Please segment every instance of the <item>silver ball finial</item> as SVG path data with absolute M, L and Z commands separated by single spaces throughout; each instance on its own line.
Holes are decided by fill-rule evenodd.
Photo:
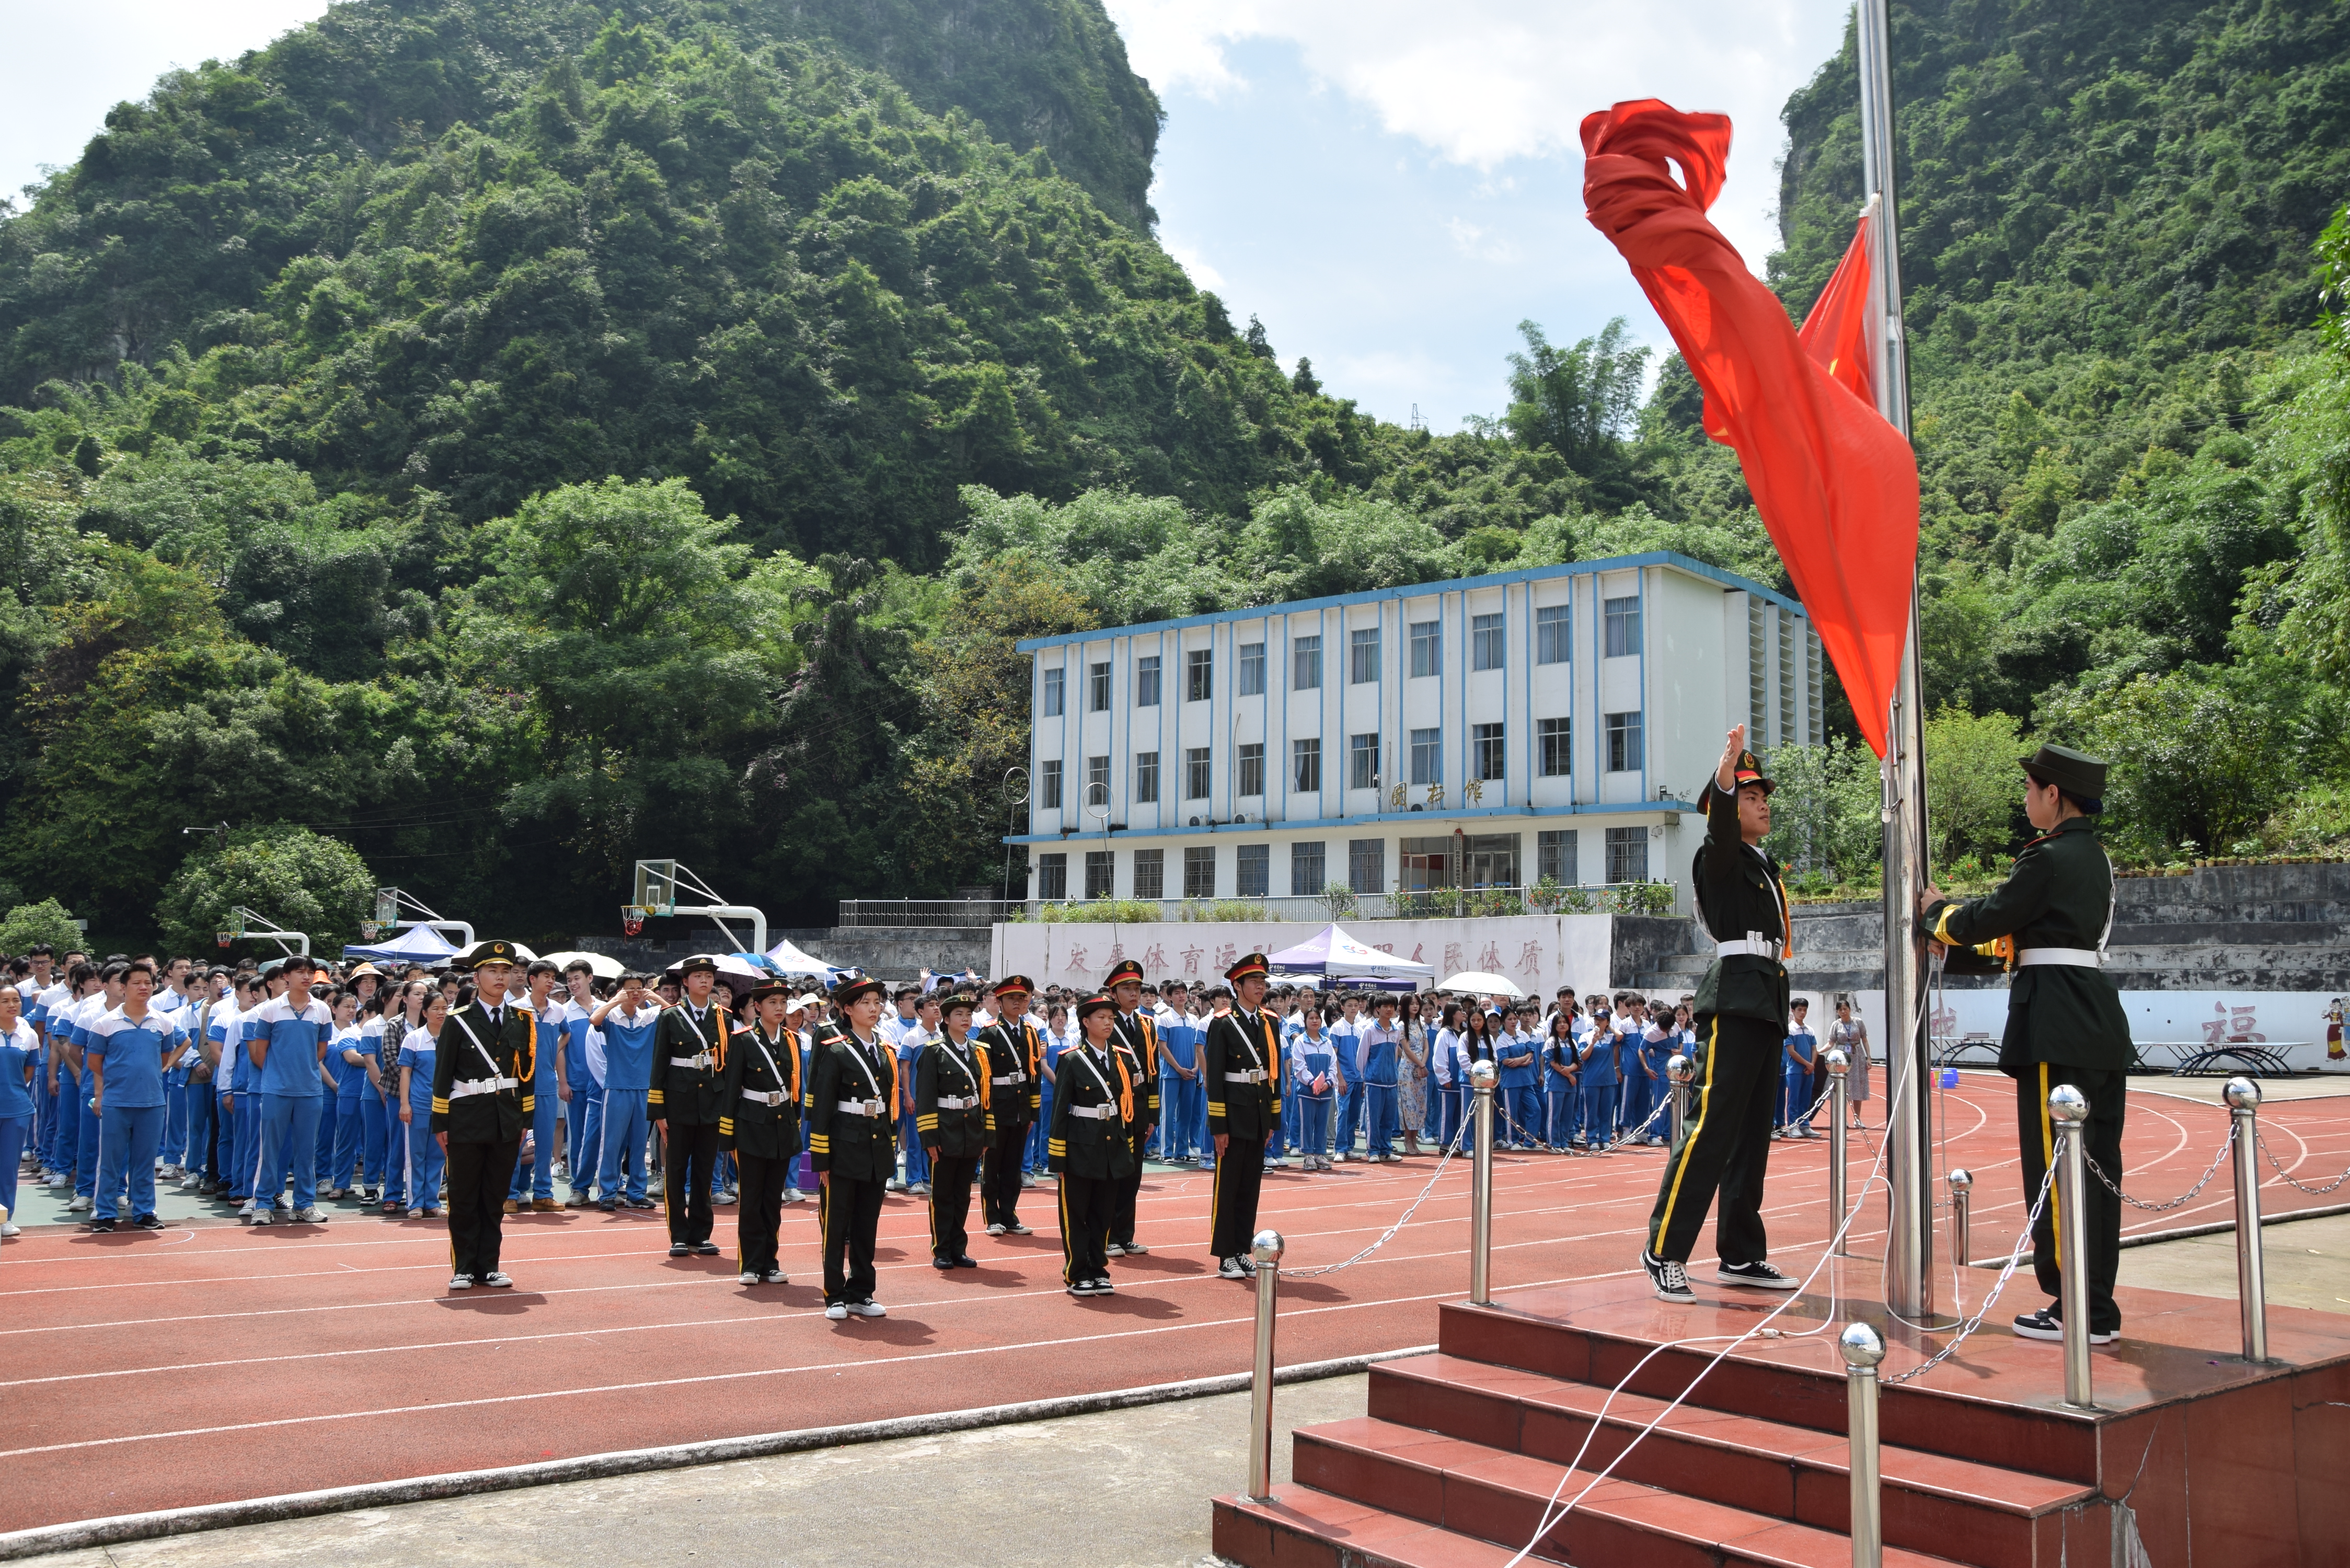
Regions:
M 1667 1062 L 1667 1070 L 1669 1079 L 1676 1084 L 1686 1085 L 1693 1081 L 1695 1074 L 1695 1064 L 1686 1054 L 1675 1054 Z
M 2240 1075 L 2229 1078 L 2223 1089 L 2223 1097 L 2230 1108 L 2238 1110 L 2257 1110 L 2262 1103 L 2262 1092 L 2257 1083 L 2251 1078 Z
M 1859 1368 L 1874 1368 L 1882 1361 L 1886 1353 L 1886 1346 L 1880 1335 L 1869 1324 L 1853 1321 L 1845 1327 L 1838 1338 L 1839 1350 L 1849 1366 Z
M 2077 1087 L 2068 1085 L 2057 1085 L 2049 1094 L 2049 1112 L 2054 1120 L 2068 1124 L 2078 1124 L 2085 1121 L 2090 1114 L 2087 1101 Z
M 1471 1065 L 1469 1075 L 1472 1088 L 1481 1090 L 1491 1089 L 1497 1081 L 1498 1070 L 1492 1061 L 1480 1060 Z
M 1842 1050 L 1831 1049 L 1825 1053 L 1823 1060 L 1827 1072 L 1833 1076 L 1843 1076 L 1849 1068 L 1849 1059 Z
M 1286 1246 L 1284 1237 L 1276 1231 L 1269 1229 L 1257 1232 L 1253 1240 L 1251 1252 L 1253 1261 L 1261 1266 L 1277 1265 L 1284 1254 Z
M 1948 1179 L 1950 1189 L 1955 1193 L 1966 1193 L 1970 1191 L 1973 1179 L 1970 1171 L 1964 1168 L 1956 1168 L 1950 1171 Z

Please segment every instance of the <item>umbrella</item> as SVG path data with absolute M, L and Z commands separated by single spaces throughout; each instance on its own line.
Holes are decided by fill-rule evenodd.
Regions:
M 595 977 L 601 979 L 618 979 L 626 972 L 625 966 L 617 960 L 604 954 L 581 950 L 568 950 L 546 954 L 546 961 L 556 965 L 559 970 L 567 970 L 576 961 L 585 961 Z
M 713 963 L 719 975 L 758 981 L 770 979 L 770 971 L 763 966 L 764 961 L 757 955 L 743 953 L 723 954 L 701 953 L 692 955 L 670 968 L 672 976 L 684 962 L 706 960 Z
M 1523 998 L 1530 994 L 1504 977 L 1488 972 L 1468 971 L 1456 974 L 1443 981 L 1438 990 L 1504 995 L 1513 998 Z
M 376 961 L 420 963 L 431 966 L 444 964 L 459 950 L 428 926 L 412 926 L 388 941 L 375 944 L 347 946 L 344 951 L 347 958 L 355 957 Z
M 1295 972 L 1359 976 L 1385 974 L 1423 974 L 1430 972 L 1430 965 L 1398 958 L 1364 943 L 1334 923 L 1303 943 L 1268 955 L 1273 967 Z
M 510 943 L 518 958 L 525 964 L 537 961 L 538 955 L 525 944 L 518 942 Z

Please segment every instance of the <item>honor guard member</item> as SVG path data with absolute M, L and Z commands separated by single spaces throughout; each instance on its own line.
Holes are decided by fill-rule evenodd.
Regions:
M 797 1037 L 784 1025 L 792 988 L 781 982 L 761 983 L 749 993 L 752 1024 L 735 1033 L 723 1067 L 719 1147 L 734 1154 L 739 1173 L 738 1269 L 742 1285 L 787 1283 L 777 1259 L 783 1196 L 791 1165 L 800 1150 L 801 1068 Z
M 2101 812 L 2107 763 L 2067 748 L 2047 744 L 2020 762 L 2026 774 L 2025 814 L 2040 835 L 2023 846 L 2003 884 L 1981 899 L 1955 902 L 1930 886 L 1921 894 L 1920 932 L 1946 948 L 1972 949 L 2004 960 L 2013 977 L 1999 1067 L 2015 1080 L 2025 1204 L 2034 1201 L 2054 1152 L 2048 1094 L 2060 1084 L 2074 1086 L 2088 1103 L 2085 1150 L 2109 1182 L 2120 1183 L 2127 1069 L 2134 1053 L 2116 986 L 2100 968 L 2114 914 L 2114 875 L 2091 819 Z M 2092 1344 L 2116 1338 L 2122 1320 L 2114 1298 L 2121 1217 L 2119 1201 L 2103 1180 L 2085 1183 L 2089 1334 Z M 2061 1297 L 2057 1194 L 2053 1190 L 2033 1232 L 2034 1273 L 2048 1296 Z M 2062 1341 L 2060 1304 L 2015 1317 L 2014 1333 L 2025 1338 Z
M 896 1055 L 878 1036 L 885 987 L 877 980 L 852 977 L 836 986 L 833 998 L 841 1013 L 841 1023 L 817 1037 L 809 1089 L 809 1147 L 821 1187 L 818 1216 L 823 1232 L 826 1314 L 829 1320 L 886 1316 L 886 1309 L 872 1298 L 877 1281 L 874 1260 L 878 1226 L 889 1181 L 896 1173 L 893 1108 L 897 1098 Z
M 1116 1046 L 1113 1016 L 1118 1004 L 1107 994 L 1096 994 L 1077 1003 L 1079 1042 L 1061 1054 L 1056 1064 L 1055 1109 L 1048 1137 L 1048 1168 L 1057 1176 L 1066 1288 L 1073 1296 L 1108 1294 L 1115 1290 L 1107 1267 L 1107 1246 L 1118 1194 L 1127 1174 L 1140 1165 L 1133 1132 L 1139 1112 L 1134 1077 L 1126 1054 Z
M 1732 727 L 1705 799 L 1707 835 L 1693 861 L 1692 882 L 1699 918 L 1717 949 L 1696 995 L 1695 1023 L 1704 1051 L 1693 1111 L 1666 1164 L 1641 1258 L 1656 1295 L 1666 1302 L 1694 1302 L 1685 1266 L 1718 1189 L 1716 1280 L 1722 1284 L 1776 1291 L 1794 1290 L 1799 1282 L 1769 1264 L 1761 1208 L 1790 1007 L 1789 982 L 1784 962 L 1792 930 L 1778 865 L 1759 846 L 1770 828 L 1769 797 L 1774 787 L 1745 746 L 1745 725 Z
M 1134 1155 L 1132 1172 L 1119 1179 L 1106 1251 L 1110 1256 L 1147 1254 L 1149 1249 L 1136 1240 L 1135 1231 L 1146 1145 L 1159 1117 L 1159 1061 L 1156 1018 L 1140 1009 L 1144 975 L 1140 964 L 1128 959 L 1113 967 L 1103 989 L 1115 1001 L 1114 1040 L 1135 1085 Z
M 1208 1123 L 1215 1152 L 1211 1246 L 1221 1277 L 1241 1280 L 1255 1273 L 1255 1264 L 1247 1253 L 1254 1237 L 1266 1143 L 1280 1131 L 1280 1023 L 1263 1005 L 1268 986 L 1269 961 L 1263 953 L 1250 953 L 1227 971 L 1225 977 L 1233 988 L 1235 1007 L 1211 1019 L 1202 1049 L 1201 1074 L 1206 1087 Z
M 1026 1144 L 1043 1101 L 1043 1044 L 1035 1027 L 1025 1020 L 1034 986 L 1025 976 L 1011 975 L 997 982 L 993 991 L 997 1020 L 978 1036 L 989 1064 L 994 1124 L 982 1168 L 982 1209 L 988 1235 L 1033 1233 L 1017 1217 Z
M 527 1005 L 511 1004 L 505 993 L 517 957 L 510 941 L 479 941 L 455 965 L 473 973 L 477 994 L 462 1007 L 451 1009 L 437 1038 L 430 1116 L 431 1131 L 445 1153 L 453 1291 L 476 1284 L 509 1289 L 514 1282 L 499 1266 L 504 1207 L 525 1127 L 534 1110 L 533 1089 L 539 1043 L 537 1021 Z
M 714 1222 L 712 1197 L 723 1113 L 723 1075 L 731 1025 L 725 1006 L 712 1000 L 717 966 L 712 959 L 698 955 L 680 966 L 680 1004 L 663 1012 L 656 1029 L 649 1111 L 655 1127 L 662 1131 L 664 1194 L 671 1257 L 717 1254 L 720 1249 L 711 1239 Z
M 979 1266 L 968 1252 L 967 1223 L 972 1187 L 983 1156 L 993 1143 L 991 1067 L 988 1053 L 968 1035 L 977 1000 L 969 994 L 954 994 L 943 1000 L 941 1037 L 924 1045 L 916 1059 L 914 1097 L 918 1135 L 929 1154 L 930 1213 L 934 1267 L 943 1270 Z

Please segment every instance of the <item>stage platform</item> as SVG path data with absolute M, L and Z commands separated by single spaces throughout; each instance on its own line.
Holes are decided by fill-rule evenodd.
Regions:
M 2235 1303 L 2125 1288 L 2123 1339 L 2094 1351 L 2095 1411 L 2063 1405 L 2061 1346 L 2015 1337 L 2003 1309 L 1924 1377 L 1883 1388 L 1881 1470 L 1887 1563 L 2011 1568 L 2114 1563 L 2118 1510 L 2160 1568 L 2341 1564 L 2350 1553 L 2350 1490 L 2340 1483 L 2338 1457 L 2350 1444 L 2350 1335 L 2334 1314 L 2272 1308 L 2269 1364 L 2244 1363 Z M 1215 1550 L 1248 1568 L 1499 1568 L 1537 1534 L 1548 1499 L 1573 1499 L 1729 1345 L 1785 1299 L 1716 1286 L 1698 1268 L 1695 1305 L 1659 1303 L 1638 1276 L 1502 1293 L 1492 1307 L 1441 1306 L 1437 1355 L 1374 1367 L 1365 1416 L 1296 1432 L 1293 1482 L 1267 1504 L 1228 1496 L 1213 1501 Z M 1879 1259 L 1835 1261 L 1772 1326 L 1779 1334 L 1735 1347 L 1570 1515 L 1553 1519 L 1529 1559 L 1599 1568 L 1735 1564 L 1843 1568 L 1850 1563 L 1846 1380 L 1834 1334 L 1847 1321 L 1890 1322 L 1878 1300 Z M 1914 1369 L 1950 1338 L 1893 1325 L 1882 1375 Z M 2039 1303 L 2026 1270 L 2011 1292 L 2020 1305 Z M 1659 1344 L 1690 1343 L 1633 1368 Z

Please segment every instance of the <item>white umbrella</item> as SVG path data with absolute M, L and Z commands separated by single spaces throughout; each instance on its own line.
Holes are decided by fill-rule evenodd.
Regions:
M 713 963 L 718 974 L 763 981 L 772 978 L 770 971 L 761 967 L 755 956 L 742 953 L 725 954 L 702 953 L 693 955 L 670 967 L 673 972 L 684 963 L 706 960 Z
M 1521 999 L 1530 994 L 1503 976 L 1483 971 L 1468 971 L 1456 974 L 1441 981 L 1439 990 L 1504 995 L 1515 999 Z
M 526 964 L 537 961 L 538 955 L 525 945 L 519 942 L 515 942 L 511 944 L 518 959 Z
M 559 971 L 567 971 L 575 961 L 584 961 L 595 977 L 601 979 L 618 979 L 626 972 L 625 966 L 617 960 L 604 954 L 582 950 L 568 950 L 546 955 L 546 961 L 556 965 Z

